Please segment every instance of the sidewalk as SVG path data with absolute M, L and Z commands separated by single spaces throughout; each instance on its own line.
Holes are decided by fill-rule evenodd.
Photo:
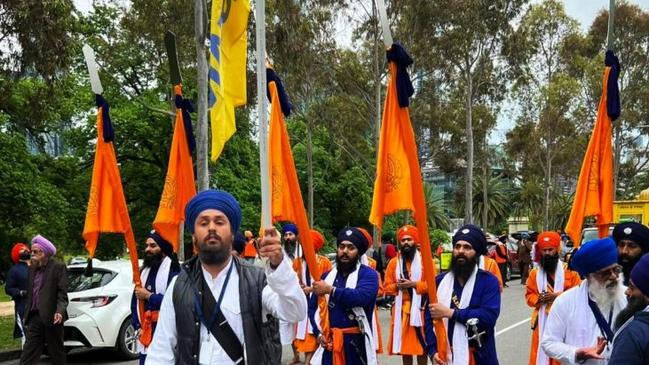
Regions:
M 6 316 L 13 315 L 14 313 L 14 304 L 13 300 L 8 302 L 0 302 L 0 316 Z

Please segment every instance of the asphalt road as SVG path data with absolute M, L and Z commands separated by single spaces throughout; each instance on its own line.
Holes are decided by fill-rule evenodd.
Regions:
M 524 287 L 518 281 L 516 277 L 503 292 L 501 313 L 497 323 L 496 334 L 497 349 L 500 365 L 522 365 L 527 364 L 531 337 L 531 331 L 529 327 L 530 310 L 524 302 Z M 137 365 L 138 361 L 120 361 L 111 351 L 101 350 L 73 350 L 68 357 L 68 364 L 110 364 Z M 387 346 L 387 341 L 390 322 L 390 310 L 380 310 L 379 317 L 382 329 L 384 347 Z M 380 365 L 396 365 L 402 363 L 400 357 L 395 356 L 379 355 L 379 361 Z M 293 357 L 290 347 L 285 347 L 283 353 L 285 364 Z M 39 364 L 49 364 L 48 358 L 43 358 Z M 1 363 L 4 364 L 18 364 L 18 360 Z

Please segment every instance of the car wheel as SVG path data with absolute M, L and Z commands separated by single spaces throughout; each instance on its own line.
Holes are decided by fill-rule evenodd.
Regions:
M 137 345 L 136 331 L 132 324 L 131 317 L 128 317 L 123 323 L 120 328 L 120 329 L 116 346 L 116 349 L 121 357 L 125 359 L 134 359 L 139 356 L 138 352 Z
M 506 280 L 509 281 L 512 279 L 512 269 L 510 264 L 509 264 L 507 265 L 506 266 Z

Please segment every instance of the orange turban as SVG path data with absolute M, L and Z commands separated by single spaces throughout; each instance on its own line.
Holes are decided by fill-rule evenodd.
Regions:
M 313 243 L 314 249 L 317 253 L 324 245 L 325 240 L 323 235 L 319 232 L 316 230 L 311 229 L 310 231 L 312 243 Z
M 539 250 L 547 249 L 550 248 L 554 248 L 558 249 L 560 247 L 561 239 L 560 235 L 553 231 L 545 231 L 538 235 L 537 240 L 537 246 Z
M 419 241 L 418 232 L 416 227 L 411 225 L 405 225 L 398 230 L 397 235 L 397 242 L 398 240 L 399 244 L 404 236 L 408 236 L 412 237 L 412 238 L 415 243 L 419 243 Z
M 18 263 L 19 259 L 19 255 L 21 251 L 26 250 L 30 251 L 29 250 L 28 246 L 27 246 L 23 243 L 18 243 L 13 246 L 13 247 L 11 251 L 11 258 L 14 263 Z

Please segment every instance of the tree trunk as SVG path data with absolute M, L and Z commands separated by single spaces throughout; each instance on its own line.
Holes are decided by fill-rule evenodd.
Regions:
M 472 186 L 473 180 L 473 170 L 474 148 L 472 122 L 472 99 L 473 87 L 471 74 L 468 63 L 466 66 L 465 73 L 467 86 L 466 95 L 466 130 L 467 146 L 466 177 L 465 182 L 466 186 L 465 191 L 465 218 L 464 220 L 465 224 L 473 223 L 473 219 L 472 210 L 473 206 L 472 202 L 473 194 Z
M 484 151 L 485 155 L 485 159 L 483 163 L 483 211 L 482 228 L 486 230 L 488 226 L 488 212 L 489 208 L 488 199 L 488 180 L 489 182 L 488 173 L 488 159 L 486 141 L 486 134 L 485 137 L 485 149 Z
M 313 178 L 312 137 L 311 124 L 310 120 L 307 120 L 306 123 L 307 141 L 306 148 L 307 161 L 308 183 L 308 205 L 309 225 L 313 230 L 314 222 L 314 183 Z
M 550 146 L 549 140 L 547 143 L 546 158 L 546 166 L 545 192 L 544 201 L 545 199 L 544 214 L 544 221 L 543 225 L 545 230 L 549 230 L 549 219 L 550 201 L 550 197 L 552 177 L 552 162 Z
M 208 131 L 207 122 L 208 66 L 205 42 L 206 37 L 204 20 L 207 14 L 206 9 L 202 6 L 206 3 L 202 0 L 194 0 L 195 34 L 195 43 L 197 55 L 197 92 L 198 96 L 196 129 L 197 151 L 196 161 L 197 179 L 197 188 L 199 192 L 209 188 L 208 167 Z

